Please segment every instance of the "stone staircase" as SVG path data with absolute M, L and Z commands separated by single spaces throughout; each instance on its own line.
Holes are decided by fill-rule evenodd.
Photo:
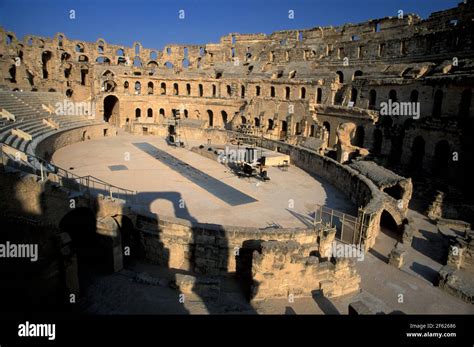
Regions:
M 39 142 L 50 135 L 70 129 L 102 123 L 102 121 L 91 120 L 84 116 L 58 115 L 49 113 L 42 105 L 51 106 L 53 110 L 58 102 L 63 102 L 64 98 L 60 93 L 47 92 L 15 92 L 0 90 L 0 109 L 4 109 L 15 116 L 15 120 L 13 121 L 2 118 L 0 122 L 0 142 L 25 152 L 34 153 L 34 149 Z M 30 135 L 32 140 L 17 135 L 12 133 L 13 129 L 18 129 Z M 50 119 L 59 125 L 59 129 L 52 128 L 43 122 L 44 119 Z

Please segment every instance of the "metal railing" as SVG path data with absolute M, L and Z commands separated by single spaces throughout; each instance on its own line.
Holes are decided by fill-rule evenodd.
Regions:
M 367 230 L 370 226 L 373 215 L 365 213 L 363 209 L 359 207 L 358 218 L 341 212 L 322 205 L 316 205 L 314 220 L 315 227 L 322 226 L 336 227 L 336 239 L 348 244 L 352 244 L 359 245 L 364 243 Z
M 33 155 L 26 153 L 5 144 L 1 144 L 1 150 L 2 164 L 6 167 L 11 167 L 34 174 L 40 177 L 42 181 L 46 179 L 59 185 L 66 188 L 93 196 L 100 194 L 110 197 L 112 199 L 121 199 L 129 203 L 134 203 L 137 192 L 116 186 L 90 175 L 84 176 L 80 176 Z

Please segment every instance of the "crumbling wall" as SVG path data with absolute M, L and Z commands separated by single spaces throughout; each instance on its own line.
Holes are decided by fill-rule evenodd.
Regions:
M 325 297 L 337 297 L 359 291 L 360 277 L 356 271 L 353 263 L 346 258 L 337 258 L 332 262 L 328 260 L 324 261 L 316 256 L 308 256 L 305 247 L 294 241 L 268 241 L 261 244 L 261 252 L 255 251 L 252 265 L 253 285 L 252 296 L 254 300 L 283 297 L 313 296 L 320 291 Z

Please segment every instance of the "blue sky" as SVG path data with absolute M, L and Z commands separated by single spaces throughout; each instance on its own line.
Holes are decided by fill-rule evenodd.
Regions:
M 201 44 L 218 41 L 220 37 L 231 32 L 248 33 L 269 33 L 280 30 L 355 23 L 370 19 L 396 15 L 400 8 L 406 13 L 416 13 L 425 18 L 432 12 L 456 6 L 462 0 L 274 0 L 112 0 L 65 0 L 61 1 L 43 0 L 0 0 L 0 25 L 6 29 L 15 32 L 19 38 L 29 34 L 50 37 L 62 31 L 68 38 L 95 42 L 100 36 L 110 43 L 131 46 L 134 41 L 140 41 L 144 47 L 161 49 L 168 43 L 191 44 Z M 177 14 L 180 9 L 185 10 L 185 20 L 180 20 Z M 68 16 L 71 9 L 75 10 L 76 17 L 73 21 Z M 289 9 L 294 10 L 295 18 L 290 21 L 288 14 Z

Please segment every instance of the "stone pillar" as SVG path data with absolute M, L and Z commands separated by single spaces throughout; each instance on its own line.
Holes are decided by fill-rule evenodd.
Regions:
M 397 268 L 401 268 L 404 264 L 405 257 L 407 253 L 407 252 L 404 245 L 398 242 L 392 250 L 389 256 L 389 264 L 394 266 Z

